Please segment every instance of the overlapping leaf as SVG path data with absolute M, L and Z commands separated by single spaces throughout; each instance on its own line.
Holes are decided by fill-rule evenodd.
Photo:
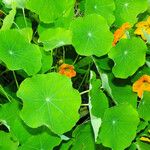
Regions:
M 66 77 L 56 73 L 48 73 L 50 74 L 40 75 L 36 75 L 31 78 L 28 78 L 24 81 L 22 83 L 17 93 L 18 97 L 22 98 L 23 104 L 23 108 L 21 112 L 22 119 L 26 122 L 25 123 L 31 127 L 35 128 L 40 126 L 45 125 L 51 129 L 53 131 L 58 134 L 61 134 L 68 131 L 69 130 L 73 127 L 79 118 L 78 110 L 80 106 L 80 96 L 78 92 L 72 88 L 70 79 Z
M 115 4 L 116 4 L 116 8 L 114 13 L 115 13 L 116 20 L 115 23 L 116 24 L 119 26 L 126 22 L 128 22 L 132 24 L 134 24 L 137 20 L 137 18 L 138 14 L 142 13 L 147 10 L 147 0 L 141 0 L 143 1 L 139 0 L 114 0 Z
M 18 8 L 24 8 L 27 1 L 28 0 L 3 0 L 3 2 L 6 6 L 7 7 L 13 7 L 11 6 L 15 3 Z
M 60 46 L 68 45 L 72 43 L 72 36 L 70 30 L 68 30 L 61 28 L 57 28 L 53 29 L 50 29 L 43 31 L 40 35 L 39 41 L 43 43 L 44 44 L 44 48 L 46 51 L 51 50 L 53 50 L 55 48 L 62 47 Z
M 29 0 L 27 3 L 27 8 L 36 13 L 39 15 L 40 20 L 46 23 L 54 22 L 58 17 L 62 17 L 68 10 L 72 6 L 73 6 L 75 1 L 73 0 L 54 0 L 56 1 L 50 0 Z
M 92 55 L 101 56 L 107 54 L 110 49 L 111 49 L 112 45 L 112 41 L 113 37 L 111 32 L 109 30 L 109 26 L 108 28 L 107 22 L 102 16 L 95 14 L 90 14 L 92 15 L 88 15 L 82 18 L 78 18 L 72 22 L 71 26 L 72 34 L 72 42 L 78 54 L 88 56 Z
M 114 150 L 123 150 L 130 145 L 133 139 L 135 138 L 137 126 L 138 126 L 139 120 L 137 111 L 130 105 L 128 104 L 122 104 L 108 109 L 105 111 L 104 118 L 102 124 L 100 135 L 99 135 L 103 145 L 111 148 Z
M 114 72 L 115 77 L 120 78 L 126 78 L 134 74 L 138 69 L 140 67 L 145 63 L 146 50 L 147 48 L 145 44 L 141 39 L 136 38 L 132 38 L 130 39 L 124 39 L 119 42 L 116 46 L 112 48 L 108 55 L 113 60 L 115 64 L 112 70 L 113 74 Z
M 86 14 L 90 14 L 94 13 L 102 15 L 105 19 L 106 18 L 107 21 L 110 26 L 113 22 L 114 22 L 115 18 L 113 14 L 113 12 L 115 9 L 115 5 L 114 0 L 86 0 L 85 8 L 85 12 Z
M 8 69 L 13 70 L 17 70 L 22 69 L 29 75 L 35 74 L 36 73 L 40 70 L 41 66 L 41 53 L 37 45 L 31 44 L 25 39 L 23 35 L 22 36 L 18 30 L 3 30 L 5 31 L 0 31 L 0 59 L 7 65 Z

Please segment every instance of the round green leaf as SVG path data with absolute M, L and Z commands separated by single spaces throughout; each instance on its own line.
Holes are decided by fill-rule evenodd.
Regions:
M 24 80 L 21 84 L 17 94 L 23 101 L 23 107 L 21 112 L 21 116 L 25 123 L 31 127 L 35 128 L 40 126 L 45 125 L 53 131 L 58 134 L 61 134 L 65 132 L 70 130 L 75 124 L 79 118 L 78 110 L 80 106 L 81 100 L 80 95 L 76 90 L 72 88 L 72 84 L 70 79 L 69 78 L 56 73 L 48 73 L 50 74 L 36 75 L 31 78 L 28 78 Z
M 128 22 L 132 24 L 134 24 L 137 20 L 137 15 L 145 11 L 146 11 L 147 7 L 148 9 L 147 0 L 114 0 L 116 5 L 116 8 L 114 13 L 115 13 L 116 20 L 115 23 L 119 26 L 126 22 Z
M 137 126 L 138 126 L 139 120 L 137 111 L 130 105 L 128 104 L 120 104 L 120 105 L 110 108 L 106 110 L 104 116 L 100 133 L 100 135 L 99 135 L 103 145 L 111 148 L 114 150 L 123 150 L 130 145 L 133 139 L 135 138 Z
M 14 141 L 13 142 L 13 138 L 11 134 L 10 133 L 6 133 L 2 131 L 0 131 L 0 150 L 16 150 L 18 146 L 19 143 Z
M 115 77 L 120 78 L 126 78 L 134 74 L 137 70 L 137 69 L 143 65 L 144 65 L 145 61 L 146 51 L 147 48 L 145 44 L 141 39 L 137 38 L 132 38 L 130 39 L 123 39 L 114 47 L 111 50 L 108 54 L 110 58 L 114 61 L 115 64 L 112 70 L 113 74 L 114 72 Z
M 78 54 L 88 56 L 92 55 L 101 56 L 107 54 L 110 49 L 111 49 L 112 45 L 112 41 L 113 37 L 111 32 L 109 30 L 109 25 L 108 27 L 107 22 L 102 16 L 95 14 L 90 14 L 92 15 L 88 15 L 82 18 L 78 18 L 72 22 L 71 26 L 72 34 L 72 42 Z
M 39 41 L 43 43 L 44 44 L 44 48 L 46 51 L 51 50 L 53 50 L 55 48 L 62 47 L 60 46 L 68 45 L 72 43 L 72 38 L 71 40 L 72 36 L 70 30 L 68 30 L 61 28 L 57 28 L 53 29 L 50 29 L 43 31 L 40 35 Z
M 140 102 L 138 109 L 139 116 L 145 120 L 148 121 L 150 121 L 150 92 L 144 92 L 144 94 L 143 98 Z
M 50 23 L 56 21 L 54 20 L 58 18 L 59 17 L 63 17 L 61 16 L 65 15 L 66 11 L 71 7 L 74 5 L 74 0 L 62 0 L 64 1 L 57 0 L 53 1 L 55 0 L 28 0 L 26 7 L 32 11 L 38 14 L 41 21 L 45 22 L 46 23 Z
M 114 0 L 86 0 L 85 9 L 85 13 L 88 14 L 92 14 L 94 13 L 102 15 L 105 19 L 106 18 L 107 21 L 109 25 L 110 25 L 114 22 L 115 18 L 113 14 L 113 12 L 115 8 Z
M 32 75 L 37 73 L 40 70 L 41 66 L 41 53 L 39 49 L 36 45 L 32 44 L 30 44 L 18 30 L 6 30 L 4 31 L 0 31 L 0 59 L 7 65 L 8 69 L 12 70 L 16 70 L 23 69 L 28 75 Z

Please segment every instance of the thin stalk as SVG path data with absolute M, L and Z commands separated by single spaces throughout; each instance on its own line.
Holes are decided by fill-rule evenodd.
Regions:
M 14 71 L 13 72 L 12 70 L 15 81 L 17 89 L 19 88 L 19 86 L 16 75 Z
M 81 92 L 80 95 L 86 94 L 87 92 L 88 94 L 90 90 L 86 90 L 86 91 Z

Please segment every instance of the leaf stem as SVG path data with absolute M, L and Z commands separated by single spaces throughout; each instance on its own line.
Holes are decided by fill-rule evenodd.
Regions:
M 17 89 L 19 88 L 19 86 L 16 75 L 14 71 L 13 72 L 12 70 L 15 81 Z
M 80 95 L 86 94 L 87 92 L 88 94 L 90 90 L 86 90 L 86 91 L 81 92 Z
M 81 104 L 81 106 L 89 106 L 89 104 Z
M 27 28 L 27 21 L 26 20 L 24 8 L 22 8 L 22 9 L 24 20 L 26 26 Z

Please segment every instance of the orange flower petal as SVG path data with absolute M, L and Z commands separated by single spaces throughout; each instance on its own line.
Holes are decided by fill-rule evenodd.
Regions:
M 114 39 L 112 45 L 115 46 L 118 41 L 122 38 L 126 38 L 125 31 L 129 29 L 130 27 L 131 29 L 131 25 L 127 22 L 128 23 L 125 23 L 119 28 L 114 32 Z
M 144 90 L 145 91 L 150 91 L 150 76 L 148 75 L 144 75 L 141 77 L 133 84 L 132 89 L 133 91 L 138 93 L 138 97 L 142 98 Z
M 76 72 L 74 70 L 74 66 L 66 64 L 62 64 L 59 68 L 59 73 L 68 77 L 71 78 L 75 76 L 76 76 Z

